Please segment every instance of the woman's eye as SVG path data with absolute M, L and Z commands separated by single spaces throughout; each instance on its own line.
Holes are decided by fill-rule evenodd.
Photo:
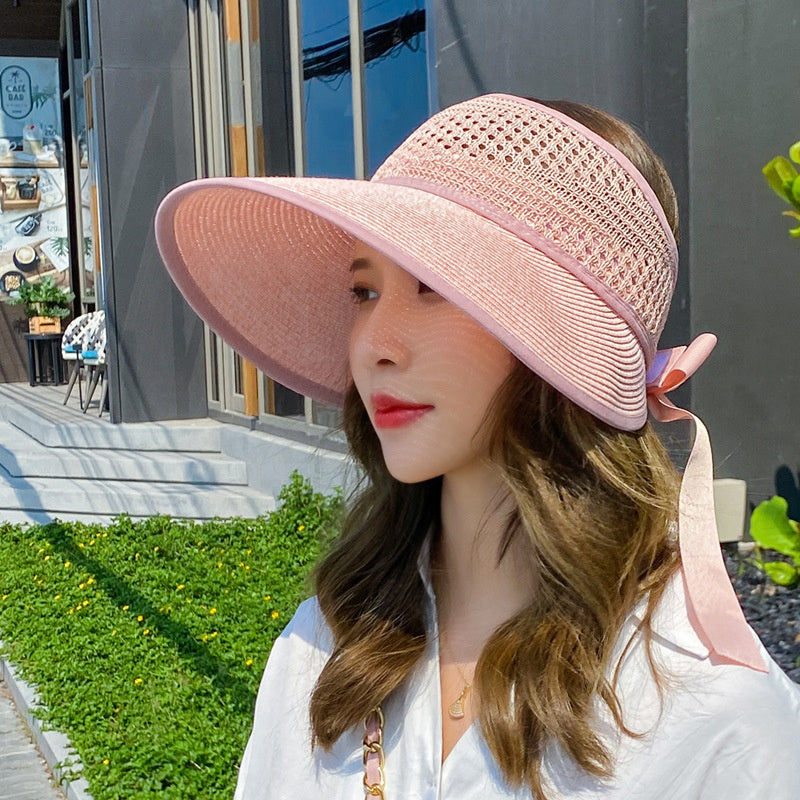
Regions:
M 353 300 L 357 305 L 373 299 L 377 298 L 377 292 L 367 287 L 353 286 L 350 291 Z

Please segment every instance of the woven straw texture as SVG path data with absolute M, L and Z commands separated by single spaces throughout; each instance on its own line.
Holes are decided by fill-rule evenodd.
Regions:
M 349 267 L 354 238 L 367 242 L 474 317 L 535 372 L 597 417 L 625 430 L 638 428 L 646 421 L 645 366 L 663 322 L 674 279 L 671 240 L 641 187 L 611 155 L 575 127 L 571 153 L 564 153 L 570 127 L 535 105 L 499 95 L 468 101 L 431 119 L 392 155 L 371 182 L 315 178 L 214 179 L 192 182 L 171 192 L 156 217 L 158 242 L 169 271 L 188 301 L 215 332 L 266 373 L 295 390 L 327 402 L 340 402 L 348 380 L 347 343 L 352 314 Z M 498 105 L 506 109 L 503 125 L 513 119 L 512 139 L 497 142 L 498 115 L 485 116 Z M 479 145 L 494 141 L 503 148 L 491 151 Z

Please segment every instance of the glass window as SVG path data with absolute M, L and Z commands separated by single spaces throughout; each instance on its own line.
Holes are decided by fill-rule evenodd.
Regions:
M 354 171 L 353 119 L 349 37 L 348 0 L 302 0 L 302 29 L 305 106 L 307 171 L 309 175 L 332 177 L 353 177 Z
M 365 2 L 363 9 L 366 108 L 367 114 L 367 147 L 369 174 L 373 173 L 384 159 L 428 116 L 426 9 L 423 0 L 384 0 L 377 2 Z

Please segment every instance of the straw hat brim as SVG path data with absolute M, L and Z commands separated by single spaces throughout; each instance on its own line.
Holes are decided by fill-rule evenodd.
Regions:
M 300 393 L 328 403 L 340 404 L 349 380 L 347 357 L 349 331 L 355 311 L 350 292 L 350 264 L 356 238 L 381 252 L 474 318 L 537 374 L 586 410 L 617 428 L 636 431 L 646 421 L 645 362 L 642 347 L 628 324 L 595 292 L 554 259 L 495 222 L 450 199 L 412 187 L 378 182 L 317 178 L 217 178 L 190 182 L 173 190 L 160 205 L 156 220 L 157 243 L 170 275 L 193 309 L 231 347 L 275 380 Z

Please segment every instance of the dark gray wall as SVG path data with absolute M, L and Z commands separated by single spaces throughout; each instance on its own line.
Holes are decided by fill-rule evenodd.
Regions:
M 708 365 L 693 381 L 694 406 L 710 427 L 718 475 L 747 478 L 751 500 L 759 500 L 775 492 L 775 474 L 783 465 L 796 474 L 800 461 L 800 244 L 788 236 L 789 220 L 779 214 L 786 207 L 764 184 L 760 169 L 773 155 L 787 155 L 788 147 L 800 138 L 800 4 L 795 0 L 689 0 L 689 85 L 691 192 L 691 314 L 693 330 L 713 329 L 721 342 Z
M 8 39 L 0 38 L 0 51 L 0 56 L 43 57 L 47 57 L 58 58 L 60 51 L 58 41 L 49 41 L 26 39 Z M 0 31 L 1 38 L 2 31 Z
M 684 343 L 701 331 L 713 330 L 721 340 L 711 359 L 676 400 L 689 403 L 707 422 L 714 444 L 717 476 L 746 478 L 752 500 L 760 500 L 777 490 L 792 495 L 791 476 L 800 466 L 800 243 L 786 234 L 790 222 L 779 214 L 784 207 L 762 182 L 761 165 L 800 138 L 800 5 L 794 0 L 617 0 L 438 0 L 434 23 L 439 107 L 481 92 L 499 90 L 548 98 L 567 97 L 607 108 L 637 126 L 665 161 L 680 198 L 682 223 L 681 276 L 662 346 Z M 686 432 L 665 427 L 676 452 L 684 448 Z M 796 512 L 800 513 L 800 494 L 794 493 Z
M 438 0 L 434 23 L 439 107 L 485 92 L 502 91 L 545 99 L 563 98 L 589 103 L 614 113 L 634 125 L 663 158 L 679 196 L 682 220 L 688 218 L 687 72 L 686 67 L 687 18 L 685 4 L 674 0 L 497 0 Z M 689 227 L 684 225 L 681 247 L 681 267 L 677 290 L 661 347 L 685 343 L 689 334 L 689 268 L 688 263 Z M 677 402 L 689 402 L 687 389 L 673 394 Z
M 184 302 L 166 274 L 156 248 L 152 223 L 157 204 L 171 187 L 195 176 L 186 0 L 92 0 L 94 32 L 93 75 L 98 111 L 96 122 L 100 169 L 99 189 L 103 236 L 101 241 L 107 301 L 109 340 L 108 366 L 112 420 L 129 422 L 203 416 L 207 415 L 202 324 Z

